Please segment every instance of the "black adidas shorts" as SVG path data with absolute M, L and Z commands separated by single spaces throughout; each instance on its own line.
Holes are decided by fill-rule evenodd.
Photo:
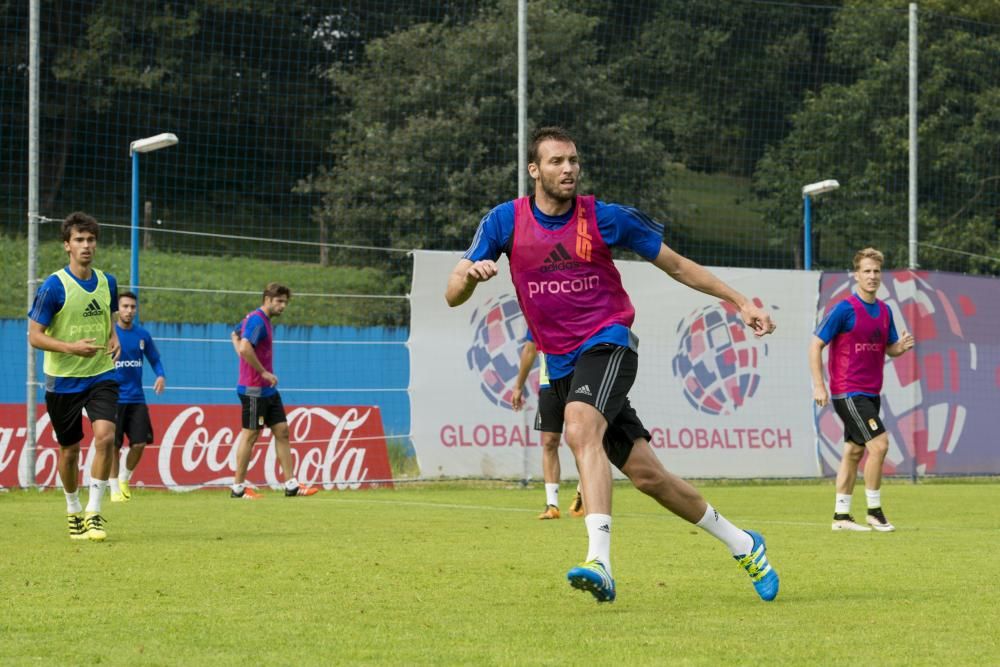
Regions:
M 564 410 L 566 403 L 574 401 L 584 402 L 597 408 L 609 423 L 604 438 L 604 448 L 612 464 L 621 469 L 627 461 L 636 439 L 651 439 L 651 435 L 645 428 L 629 401 L 627 395 L 636 377 L 638 366 L 638 354 L 630 348 L 607 344 L 601 344 L 589 349 L 580 355 L 572 375 L 552 381 L 551 388 L 560 402 L 560 407 Z
M 75 445 L 83 440 L 83 410 L 85 409 L 91 422 L 104 420 L 115 423 L 119 389 L 117 382 L 109 379 L 95 384 L 82 392 L 70 393 L 46 392 L 45 398 L 47 411 L 58 442 L 63 447 Z
M 845 440 L 861 446 L 886 431 L 885 427 L 879 415 L 880 411 L 880 396 L 857 395 L 849 397 L 832 399 L 833 405 L 845 428 Z
M 261 430 L 265 427 L 271 427 L 276 424 L 282 423 L 287 421 L 285 412 L 280 394 L 276 393 L 268 397 L 250 396 L 243 394 L 239 394 L 242 407 L 242 428 L 250 430 Z
M 130 447 L 134 444 L 151 444 L 153 440 L 153 431 L 148 406 L 144 403 L 136 403 L 124 404 L 120 403 L 117 409 L 115 443 L 115 447 L 122 447 L 127 434 Z
M 564 417 L 564 404 L 550 387 L 542 387 L 539 392 L 538 405 L 534 427 L 536 431 L 555 433 L 561 433 L 563 429 Z

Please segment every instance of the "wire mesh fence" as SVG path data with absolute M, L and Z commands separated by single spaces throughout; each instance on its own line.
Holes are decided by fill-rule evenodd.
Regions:
M 408 276 L 400 255 L 368 248 L 461 249 L 488 206 L 516 193 L 516 2 L 482 1 L 220 3 L 215 1 L 94 3 L 65 0 L 43 4 L 41 32 L 42 148 L 41 215 L 58 218 L 75 209 L 88 210 L 108 226 L 111 243 L 128 243 L 130 141 L 168 130 L 180 136 L 179 146 L 143 157 L 141 179 L 142 244 L 145 251 L 373 268 L 388 277 Z M 816 204 L 816 265 L 843 266 L 855 245 L 878 244 L 900 265 L 907 238 L 907 19 L 905 10 L 726 0 L 699 2 L 570 3 L 551 0 L 529 3 L 529 124 L 562 124 L 578 135 L 587 187 L 603 199 L 636 205 L 667 225 L 667 243 L 706 264 L 783 268 L 801 266 L 801 185 L 824 178 L 839 178 L 843 189 Z M 993 106 L 1000 42 L 998 26 L 923 12 L 920 19 L 920 180 L 921 264 L 924 268 L 995 273 L 998 131 Z M 11 2 L 0 9 L 5 56 L 0 81 L 0 173 L 6 234 L 23 233 L 25 221 L 27 7 Z
M 56 221 L 79 208 L 102 222 L 100 265 L 130 285 L 131 141 L 163 132 L 176 133 L 179 145 L 141 156 L 139 208 L 142 318 L 160 323 L 233 323 L 258 304 L 262 285 L 279 278 L 295 291 L 294 305 L 281 320 L 291 326 L 352 327 L 406 337 L 412 249 L 461 250 L 490 206 L 517 194 L 517 3 L 511 0 L 180 1 L 176 2 L 54 0 L 41 3 L 41 266 L 44 275 L 63 263 Z M 637 206 L 665 225 L 668 245 L 707 265 L 759 268 L 802 268 L 802 184 L 837 178 L 842 188 L 814 202 L 813 269 L 847 269 L 855 249 L 873 244 L 887 253 L 887 267 L 904 266 L 907 258 L 907 15 L 905 9 L 741 0 L 699 0 L 695 2 L 534 0 L 528 3 L 528 125 L 560 124 L 575 134 L 583 161 L 583 188 L 602 199 Z M 999 275 L 997 213 L 1000 204 L 999 17 L 984 8 L 972 19 L 920 12 L 919 257 L 923 269 Z M 26 290 L 28 3 L 0 4 L 0 233 L 13 250 L 3 273 L 11 295 Z M 364 363 L 374 385 L 396 386 L 376 363 Z M 23 301 L 5 298 L 0 317 L 23 318 Z

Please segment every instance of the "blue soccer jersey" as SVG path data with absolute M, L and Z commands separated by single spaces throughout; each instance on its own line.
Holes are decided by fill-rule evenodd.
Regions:
M 609 247 L 621 247 L 630 249 L 650 262 L 658 256 L 663 240 L 663 226 L 637 209 L 619 204 L 607 203 L 597 200 L 595 206 L 595 213 L 601 237 Z M 473 262 L 488 259 L 494 261 L 511 250 L 514 225 L 515 206 L 512 200 L 495 207 L 483 217 L 470 247 L 463 257 Z M 558 379 L 571 374 L 581 353 L 598 344 L 607 343 L 633 348 L 637 347 L 637 340 L 627 327 L 616 323 L 597 332 L 574 351 L 559 355 L 546 355 L 546 364 L 550 379 Z M 575 205 L 563 215 L 549 216 L 538 210 L 532 198 L 532 212 L 539 224 L 546 229 L 558 229 L 574 219 Z
M 165 377 L 165 373 L 158 350 L 149 332 L 140 326 L 134 325 L 127 330 L 116 324 L 116 331 L 121 347 L 121 353 L 116 363 L 116 375 L 119 385 L 119 404 L 137 404 L 146 402 L 142 386 L 144 357 L 150 362 L 156 377 Z

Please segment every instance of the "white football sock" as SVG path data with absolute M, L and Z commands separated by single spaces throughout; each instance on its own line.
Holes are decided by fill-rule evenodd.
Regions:
M 837 493 L 835 501 L 835 514 L 850 514 L 852 495 L 850 494 L 843 494 Z
M 558 496 L 559 483 L 545 483 L 546 500 L 546 504 L 559 507 Z
M 596 559 L 601 561 L 605 566 L 609 576 L 611 575 L 610 551 L 611 528 L 612 516 L 603 514 L 587 514 L 585 518 L 589 541 L 587 561 Z
M 241 494 L 244 490 L 247 484 L 243 483 L 235 483 L 231 485 L 231 490 L 237 494 Z
M 99 513 L 101 510 L 101 506 L 103 495 L 108 487 L 108 480 L 102 480 L 92 479 L 89 488 L 88 502 L 86 508 L 86 512 L 92 512 Z
M 79 499 L 79 490 L 69 493 L 64 491 L 67 505 L 67 514 L 73 514 L 78 513 L 82 511 L 82 506 Z
M 868 509 L 881 508 L 881 496 L 880 489 L 876 490 L 872 490 L 866 489 L 865 491 L 866 497 L 867 505 Z
M 134 470 L 129 470 L 126 465 L 122 465 L 119 472 L 118 479 L 126 483 L 130 480 Z
M 733 556 L 741 556 L 751 552 L 753 545 L 753 539 L 748 533 L 734 525 L 714 509 L 711 505 L 707 504 L 706 513 L 696 525 L 726 544 Z
M 299 485 L 298 480 L 294 477 L 287 479 L 284 485 L 285 489 L 290 490 L 296 489 Z

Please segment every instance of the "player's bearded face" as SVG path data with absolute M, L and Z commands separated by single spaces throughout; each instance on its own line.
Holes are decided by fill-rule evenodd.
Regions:
M 275 317 L 281 315 L 287 306 L 289 301 L 287 296 L 278 296 L 265 298 L 264 309 L 268 314 L 269 317 Z
M 554 140 L 548 140 L 541 143 L 538 148 L 539 155 L 537 180 L 546 196 L 556 201 L 565 202 L 573 199 L 576 195 L 580 171 L 579 159 L 574 143 Z

